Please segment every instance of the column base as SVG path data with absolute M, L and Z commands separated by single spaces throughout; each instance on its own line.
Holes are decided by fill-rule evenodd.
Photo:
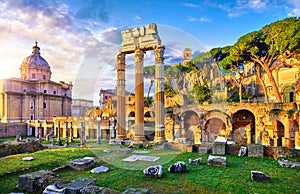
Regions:
M 133 141 L 134 144 L 142 143 L 146 141 L 145 136 L 134 136 Z
M 125 135 L 117 135 L 115 139 L 119 141 L 121 141 L 125 140 Z
M 159 142 L 159 143 L 163 142 L 167 142 L 166 141 L 165 137 L 154 137 L 154 142 Z

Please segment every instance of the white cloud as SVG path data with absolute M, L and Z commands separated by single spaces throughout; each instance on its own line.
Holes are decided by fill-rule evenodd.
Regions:
M 136 21 L 141 21 L 143 19 L 139 16 L 137 16 L 133 19 Z
M 193 17 L 189 17 L 188 20 L 191 22 L 198 22 L 196 21 L 201 22 L 211 22 L 211 19 L 204 17 L 197 18 Z
M 288 12 L 288 16 L 291 17 L 300 17 L 300 9 L 296 8 L 294 10 L 293 8 L 289 14 Z
M 224 4 L 219 4 L 218 7 L 223 10 L 227 12 L 228 17 L 232 18 L 233 17 L 237 17 L 242 15 L 249 14 L 250 11 L 259 12 L 261 12 L 266 9 L 273 6 L 273 3 L 268 0 L 237 0 L 236 2 L 232 1 L 230 1 Z
M 194 8 L 200 7 L 198 5 L 190 3 L 184 2 L 186 3 L 181 3 L 182 6 Z
M 249 0 L 247 4 L 245 5 L 248 5 L 250 9 L 260 10 L 261 9 L 265 9 L 268 2 L 269 1 L 263 0 L 264 1 L 260 0 Z

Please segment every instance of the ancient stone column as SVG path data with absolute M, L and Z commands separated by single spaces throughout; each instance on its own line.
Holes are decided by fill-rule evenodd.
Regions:
M 251 127 L 250 129 L 246 129 L 247 143 L 247 144 L 251 144 L 251 140 L 252 142 L 251 137 Z
M 154 141 L 157 142 L 164 142 L 165 140 L 164 119 L 164 50 L 164 46 L 160 46 L 156 48 L 155 49 L 155 60 L 156 64 L 155 79 L 155 96 L 154 100 L 155 114 L 155 136 Z
M 144 51 L 140 50 L 136 50 L 135 53 L 135 60 L 136 64 L 135 69 L 135 133 L 133 141 L 137 143 L 145 141 L 144 130 L 144 67 L 143 63 L 144 57 Z
M 118 65 L 117 74 L 117 133 L 116 140 L 120 140 L 121 141 L 125 139 L 126 135 L 126 121 L 125 102 L 125 53 L 122 53 L 122 52 L 118 54 L 117 59 L 118 62 L 117 67 Z

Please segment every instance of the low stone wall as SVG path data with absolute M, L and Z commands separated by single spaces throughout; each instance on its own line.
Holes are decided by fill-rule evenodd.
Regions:
M 264 149 L 264 155 L 268 157 L 272 157 L 277 160 L 279 158 L 284 157 L 291 158 L 296 157 L 300 157 L 300 150 L 291 148 L 283 147 L 279 147 L 265 146 Z
M 27 124 L 25 123 L 1 123 L 0 126 L 0 137 L 10 137 L 14 136 L 21 135 L 23 136 L 27 134 Z
M 251 144 L 245 145 L 234 144 L 232 145 L 226 145 L 226 154 L 229 154 L 238 155 L 239 151 L 241 146 L 244 146 L 248 148 L 251 147 L 263 147 L 263 156 L 270 157 L 272 157 L 277 160 L 278 158 L 283 157 L 291 158 L 296 157 L 300 157 L 300 150 L 286 147 L 279 147 L 267 146 L 255 145 Z M 247 152 L 249 151 L 248 149 Z
M 43 145 L 38 142 L 34 141 L 29 141 L 31 142 L 9 142 L 2 144 L 0 144 L 0 157 L 4 157 L 10 155 L 24 153 L 30 153 L 45 149 L 46 149 Z

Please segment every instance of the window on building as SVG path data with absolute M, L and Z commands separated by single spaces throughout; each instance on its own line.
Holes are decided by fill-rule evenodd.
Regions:
M 47 90 L 44 90 L 45 95 L 47 92 Z
M 56 91 L 54 91 L 53 94 L 56 95 Z
M 46 80 L 46 75 L 43 75 L 43 80 Z
M 254 89 L 256 86 L 256 85 L 253 81 L 252 86 Z
M 35 79 L 36 78 L 36 74 L 32 74 L 32 79 Z
M 45 101 L 43 104 L 43 108 L 46 109 L 47 109 L 47 105 Z
M 33 110 L 34 108 L 34 102 L 30 102 L 30 110 Z
M 131 99 L 132 98 L 128 97 L 128 101 L 131 101 Z
M 34 115 L 32 114 L 30 114 L 30 120 L 34 120 Z
M 105 96 L 105 99 L 108 99 L 108 96 Z

